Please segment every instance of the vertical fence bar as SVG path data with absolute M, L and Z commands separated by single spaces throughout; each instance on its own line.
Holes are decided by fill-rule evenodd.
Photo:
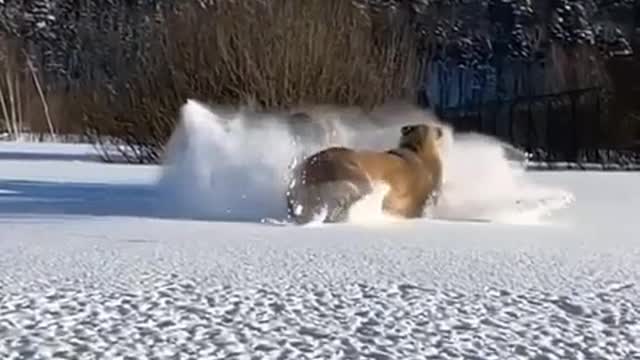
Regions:
M 579 149 L 578 151 L 579 146 L 578 133 L 579 129 L 577 125 L 576 113 L 577 111 L 577 94 L 570 94 L 571 108 L 571 123 L 569 129 L 572 138 L 571 147 L 569 148 L 571 152 L 568 157 L 567 161 L 578 161 L 578 155 Z
M 529 153 L 533 151 L 533 143 L 532 136 L 535 140 L 534 133 L 534 131 L 537 135 L 537 129 L 535 129 L 535 126 L 533 122 L 532 101 L 528 101 L 527 116 L 527 127 L 526 125 L 527 139 L 526 149 Z

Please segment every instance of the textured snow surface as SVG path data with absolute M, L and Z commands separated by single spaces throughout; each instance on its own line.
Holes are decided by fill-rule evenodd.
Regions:
M 51 156 L 40 160 L 20 155 L 19 145 L 0 158 L 0 359 L 263 359 L 640 359 L 640 243 L 637 216 L 640 209 L 640 173 L 548 172 L 530 174 L 539 183 L 571 190 L 577 200 L 571 207 L 558 211 L 542 225 L 498 224 L 424 219 L 390 224 L 350 224 L 310 227 L 280 226 L 250 222 L 197 221 L 156 216 L 158 167 L 113 165 Z M 43 152 L 64 153 L 63 149 L 51 148 Z

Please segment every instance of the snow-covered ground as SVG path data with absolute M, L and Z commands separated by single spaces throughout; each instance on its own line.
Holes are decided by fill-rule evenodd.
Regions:
M 473 222 L 423 219 L 390 224 L 348 224 L 302 227 L 280 225 L 232 217 L 198 221 L 172 216 L 157 204 L 170 208 L 172 203 L 158 202 L 166 189 L 155 185 L 162 173 L 158 167 L 103 164 L 93 160 L 91 148 L 82 145 L 0 144 L 0 359 L 359 359 L 640 359 L 640 247 L 638 215 L 640 208 L 640 173 L 542 172 L 528 175 L 534 182 L 572 191 L 576 203 L 555 212 L 542 223 L 526 224 Z

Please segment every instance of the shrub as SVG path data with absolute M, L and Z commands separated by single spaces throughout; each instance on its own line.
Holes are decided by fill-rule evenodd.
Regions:
M 0 130 L 10 139 L 22 138 L 24 134 L 33 132 L 41 134 L 46 133 L 54 137 L 56 132 L 51 116 L 49 104 L 37 70 L 30 58 L 26 54 L 20 41 L 3 33 L 0 37 L 0 120 Z
M 92 91 L 78 93 L 73 102 L 80 107 L 90 135 L 95 139 L 106 138 L 134 152 L 131 161 L 146 162 L 157 161 L 164 145 L 174 127 L 178 109 L 189 98 L 229 105 L 256 104 L 260 109 L 279 110 L 307 104 L 354 105 L 369 108 L 392 99 L 414 100 L 418 77 L 415 40 L 403 12 L 378 13 L 367 7 L 357 7 L 346 0 L 263 1 L 249 0 L 227 1 L 210 0 L 205 6 L 195 0 L 186 0 L 177 8 L 162 14 L 164 21 L 158 22 L 154 37 L 149 44 L 136 69 L 120 69 L 122 82 L 104 84 Z

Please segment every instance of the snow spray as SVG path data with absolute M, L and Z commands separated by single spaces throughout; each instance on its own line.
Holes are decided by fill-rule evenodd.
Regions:
M 431 112 L 405 105 L 391 104 L 367 113 L 356 108 L 345 108 L 322 106 L 301 109 L 299 114 L 307 114 L 314 120 L 309 123 L 313 131 L 300 131 L 300 123 L 291 122 L 291 113 L 273 113 L 209 106 L 194 100 L 188 100 L 181 108 L 179 122 L 166 147 L 162 171 L 157 185 L 161 196 L 157 211 L 169 216 L 224 221 L 263 221 L 267 219 L 286 221 L 286 194 L 291 168 L 304 157 L 329 146 L 346 146 L 358 149 L 384 150 L 396 146 L 402 126 L 407 124 L 435 122 L 445 127 L 445 139 L 442 151 L 445 180 L 439 202 L 424 213 L 427 218 L 512 223 L 535 223 L 551 211 L 564 207 L 573 200 L 572 195 L 566 191 L 536 184 L 528 178 L 524 166 L 526 156 L 514 148 L 487 136 L 476 134 L 455 134 L 452 128 L 438 121 Z M 390 220 L 382 212 L 381 203 L 387 188 L 382 185 L 373 193 L 352 206 L 348 221 L 356 223 Z

